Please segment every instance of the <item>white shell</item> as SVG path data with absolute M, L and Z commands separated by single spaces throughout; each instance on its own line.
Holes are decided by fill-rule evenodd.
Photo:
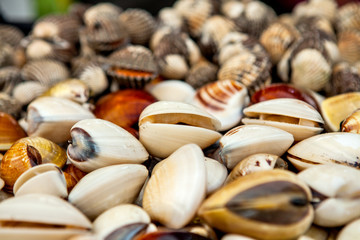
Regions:
M 0 178 L 0 190 L 4 187 L 5 183 L 3 179 Z
M 189 71 L 189 67 L 184 56 L 177 54 L 169 54 L 165 56 L 164 61 L 160 61 L 158 62 L 160 69 L 162 77 L 163 76 L 170 79 L 183 79 Z
M 147 88 L 148 92 L 154 96 L 154 97 L 160 101 L 177 101 L 182 102 L 189 103 L 195 94 L 195 91 L 193 87 L 189 84 L 183 81 L 179 80 L 167 80 L 156 84 L 147 86 Z
M 72 138 L 72 143 L 68 145 L 67 152 L 68 159 L 78 168 L 83 171 L 89 172 L 102 167 L 116 164 L 129 163 L 141 163 L 148 159 L 149 154 L 140 142 L 130 133 L 112 122 L 100 119 L 85 119 L 78 122 L 72 127 L 70 131 Z
M 236 127 L 228 131 L 220 140 L 220 157 L 229 170 L 230 169 L 234 168 L 236 164 L 246 157 L 256 153 L 267 153 L 280 156 L 286 152 L 293 142 L 294 140 L 293 136 L 289 133 L 278 128 L 262 125 L 241 125 L 243 126 Z
M 15 197 L 19 196 L 32 193 L 38 193 L 49 194 L 60 197 L 65 198 L 68 196 L 66 181 L 64 175 L 59 167 L 54 164 L 49 163 L 38 165 L 29 169 L 19 176 L 14 185 L 13 190 Z
M 145 166 L 138 164 L 120 164 L 100 168 L 91 172 L 86 175 L 78 182 L 70 193 L 68 199 L 71 203 L 77 207 L 86 215 L 91 219 L 95 218 L 103 212 L 110 208 L 122 203 L 131 203 L 135 200 L 145 181 L 148 174 L 148 172 Z
M 244 109 L 244 114 L 250 118 L 243 118 L 242 121 L 245 124 L 250 124 L 267 125 L 280 128 L 290 133 L 294 136 L 295 141 L 299 141 L 317 134 L 318 134 L 324 130 L 318 125 L 324 123 L 324 122 L 319 112 L 310 105 L 303 101 L 289 98 L 278 98 L 257 103 Z M 284 119 L 268 119 L 268 117 L 272 118 L 276 116 Z M 289 121 L 291 122 L 284 122 Z
M 44 93 L 48 88 L 48 87 L 39 82 L 35 81 L 27 81 L 17 84 L 14 88 L 12 94 L 15 99 L 22 105 L 25 105 L 29 103 Z
M 82 72 L 79 77 L 79 79 L 86 83 L 89 87 L 93 95 L 97 95 L 103 92 L 108 86 L 109 85 L 108 80 L 105 73 L 101 67 L 97 66 L 87 66 Z
M 139 118 L 139 129 L 140 141 L 145 147 L 150 154 L 157 157 L 164 158 L 168 156 L 177 149 L 182 146 L 189 143 L 196 143 L 202 148 L 208 147 L 215 142 L 221 137 L 221 134 L 216 131 L 220 126 L 220 122 L 212 116 L 199 108 L 192 105 L 180 102 L 163 101 L 159 101 L 150 105 L 144 109 Z M 176 123 L 185 123 L 186 125 L 180 125 Z
M 341 230 L 337 236 L 337 240 L 345 240 L 356 239 L 360 234 L 360 219 L 358 219 L 356 220 L 351 222 L 341 229 Z
M 170 228 L 180 228 L 188 224 L 195 215 L 198 208 L 205 196 L 206 190 L 206 173 L 204 156 L 200 148 L 194 144 L 187 144 L 177 150 L 166 159 L 160 162 L 161 164 L 152 174 L 145 189 L 143 200 L 143 207 L 149 214 L 152 220 L 157 221 Z
M 70 100 L 62 98 L 50 97 L 41 97 L 30 103 L 27 109 L 27 134 L 30 136 L 38 136 L 46 138 L 56 143 L 63 143 L 70 139 L 70 129 L 75 123 L 83 119 L 90 119 L 96 117 L 91 112 L 80 105 Z
M 315 164 L 322 164 L 335 163 L 352 166 L 358 168 L 360 165 L 359 161 L 360 155 L 360 135 L 353 133 L 338 132 L 334 133 L 326 133 L 317 135 L 306 139 L 297 143 L 288 150 L 287 158 L 298 170 L 302 170 L 314 165 Z
M 250 237 L 236 234 L 228 234 L 224 235 L 221 239 L 222 240 L 255 240 L 255 239 Z
M 222 186 L 224 183 L 228 174 L 227 171 L 226 167 L 221 163 L 214 159 L 209 158 L 205 156 L 205 163 L 207 179 L 206 184 L 206 194 L 208 195 L 212 193 Z

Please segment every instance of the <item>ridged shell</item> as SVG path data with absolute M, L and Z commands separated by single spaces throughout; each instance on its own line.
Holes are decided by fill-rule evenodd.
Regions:
M 72 78 L 74 79 L 68 79 L 61 81 L 54 85 L 41 95 L 42 96 L 50 96 L 55 97 L 64 98 L 80 103 L 85 103 L 89 98 L 89 88 L 84 81 L 79 80 L 81 79 L 76 79 Z
M 76 167 L 85 172 L 89 172 L 99 168 L 111 165 L 129 163 L 141 163 L 148 159 L 148 153 L 139 141 L 127 131 L 117 125 L 105 120 L 99 119 L 85 119 L 74 124 L 70 131 L 72 138 L 72 143 L 68 145 L 67 152 L 68 158 Z
M 4 24 L 0 24 L 0 42 L 8 43 L 9 44 L 15 47 L 19 45 L 22 38 L 24 38 L 24 33 L 17 27 L 12 25 Z
M 143 200 L 143 209 L 148 212 L 153 222 L 157 221 L 170 228 L 181 228 L 191 221 L 195 214 L 198 207 L 201 203 L 205 196 L 206 190 L 206 173 L 204 156 L 200 148 L 194 144 L 188 144 L 181 147 L 174 152 L 167 158 L 160 162 L 161 165 L 157 165 L 155 171 L 153 171 L 145 190 Z
M 13 57 L 15 53 L 14 47 L 7 43 L 0 42 L 0 67 L 9 66 L 10 66 L 14 65 L 14 61 Z
M 88 65 L 79 75 L 79 79 L 84 82 L 86 83 L 86 84 L 90 89 L 90 95 L 96 95 L 100 94 L 105 91 L 108 87 L 109 83 L 105 73 L 103 69 L 99 66 L 93 65 Z
M 319 16 L 323 17 L 327 19 L 331 22 L 334 22 L 337 12 L 337 1 L 333 0 L 310 0 L 310 1 L 299 3 L 295 6 L 292 12 L 293 15 L 298 18 L 306 16 L 306 17 L 313 16 Z
M 13 90 L 12 93 L 13 98 L 23 106 L 29 103 L 35 99 L 36 98 L 42 95 L 48 88 L 47 86 L 46 86 L 40 82 L 36 81 L 25 81 L 16 85 Z
M 94 24 L 98 19 L 101 16 L 107 16 L 114 19 L 118 17 L 121 12 L 123 11 L 121 7 L 112 3 L 108 2 L 101 2 L 96 4 L 95 4 L 90 7 L 84 12 L 83 19 L 85 23 L 85 24 L 89 26 Z
M 259 125 L 242 125 L 229 130 L 220 140 L 220 157 L 229 170 L 230 169 L 234 168 L 236 164 L 246 157 L 256 153 L 267 153 L 280 156 L 286 152 L 293 142 L 294 140 L 293 136 L 289 133 L 281 129 L 269 126 Z
M 5 151 L 9 149 L 14 142 L 21 138 L 26 137 L 26 134 L 14 117 L 4 112 L 0 112 L 0 151 Z
M 360 109 L 358 109 L 355 111 L 341 122 L 340 131 L 343 132 L 360 133 Z
M 349 3 L 345 4 L 338 9 L 335 24 L 336 28 L 338 32 L 341 32 L 345 30 L 360 30 L 360 4 L 357 2 L 347 2 Z
M 78 208 L 91 219 L 95 219 L 99 215 L 108 209 L 123 203 L 131 203 L 135 200 L 141 189 L 145 181 L 148 174 L 147 168 L 139 164 L 119 164 L 117 165 L 103 167 L 89 173 L 80 180 L 70 193 L 68 198 L 69 202 L 76 206 Z
M 29 136 L 38 136 L 47 138 L 56 143 L 60 143 L 65 142 L 70 139 L 70 128 L 77 122 L 83 119 L 88 119 L 95 118 L 91 112 L 80 105 L 70 100 L 64 98 L 48 97 L 42 97 L 35 100 L 28 105 L 27 112 L 27 119 L 28 127 L 27 132 Z
M 165 7 L 161 9 L 160 9 L 157 16 L 157 21 L 158 27 L 163 27 L 165 26 L 177 31 L 181 31 L 182 29 L 186 29 L 185 22 L 181 15 L 175 8 L 169 7 Z
M 342 32 L 338 34 L 338 42 L 337 42 L 340 53 L 342 60 L 346 61 L 350 63 L 354 63 L 358 61 L 360 61 L 360 30 L 348 30 L 346 31 L 342 31 Z
M 208 83 L 216 81 L 218 66 L 206 60 L 201 60 L 190 68 L 185 80 L 188 84 L 190 84 L 194 89 L 199 88 Z
M 147 11 L 142 9 L 135 8 L 133 9 L 127 9 L 119 15 L 119 19 L 124 25 L 126 29 L 129 34 L 131 43 L 135 44 L 146 45 L 154 31 L 156 26 L 155 18 Z
M 327 164 L 334 163 L 351 166 L 351 167 L 360 168 L 359 156 L 360 154 L 360 134 L 338 132 L 336 133 L 327 133 L 321 134 L 311 137 L 299 142 L 288 150 L 287 158 L 297 169 L 302 170 L 317 164 Z
M 5 93 L 10 94 L 15 86 L 19 83 L 21 79 L 20 76 L 21 71 L 19 68 L 12 66 L 7 66 L 9 67 L 4 67 L 0 69 L 0 90 Z
M 324 122 L 319 112 L 310 105 L 303 101 L 291 98 L 281 98 L 277 99 L 273 99 L 254 104 L 244 109 L 244 114 L 248 117 L 241 120 L 245 124 L 250 124 L 265 125 L 277 127 L 290 133 L 294 136 L 294 141 L 300 141 L 304 139 L 320 133 L 324 129 L 321 127 L 324 123 Z
M 146 89 L 150 94 L 154 96 L 157 100 L 162 101 L 178 101 L 188 103 L 190 103 L 192 99 L 195 94 L 195 91 L 193 87 L 186 82 L 179 80 L 167 80 L 160 82 L 150 86 L 148 85 Z
M 18 117 L 21 111 L 22 104 L 21 106 L 21 104 L 18 100 L 11 96 L 5 93 L 0 92 L 0 112 L 4 112 L 9 114 L 13 116 L 14 117 Z
M 245 86 L 239 82 L 232 80 L 224 80 L 222 81 L 218 81 L 205 85 L 197 90 L 197 91 L 192 102 L 195 105 L 208 112 L 217 118 L 221 123 L 221 127 L 219 131 L 227 130 L 233 127 L 239 123 L 242 117 L 242 112 L 243 108 L 247 106 L 249 102 L 249 98 L 247 90 Z

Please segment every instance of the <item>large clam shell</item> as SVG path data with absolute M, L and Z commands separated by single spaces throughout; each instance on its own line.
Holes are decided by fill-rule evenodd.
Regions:
M 360 231 L 359 232 L 360 226 L 360 219 L 358 219 L 351 222 L 342 228 L 337 236 L 337 239 L 339 240 L 356 239 L 358 235 L 359 237 Z
M 3 239 L 28 239 L 30 240 L 41 239 L 48 240 L 46 239 L 64 240 L 75 235 L 87 233 L 92 227 L 91 222 L 77 209 L 69 203 L 62 199 L 54 196 L 43 194 L 28 194 L 21 196 L 15 197 L 5 200 L 0 203 L 0 221 L 2 222 L 2 226 L 0 229 L 0 237 Z
M 131 203 L 135 200 L 141 189 L 146 179 L 148 172 L 145 166 L 138 164 L 119 164 L 117 165 L 103 167 L 93 171 L 82 178 L 73 189 L 70 193 L 68 198 L 69 202 L 77 207 L 87 216 L 91 219 L 94 219 L 103 212 L 121 203 Z
M 234 80 L 223 80 L 210 83 L 202 87 L 197 90 L 192 102 L 194 105 L 200 107 L 214 116 L 221 122 L 221 128 L 218 130 L 222 131 L 227 130 L 237 125 L 240 121 L 242 117 L 242 109 L 247 106 L 249 102 L 249 98 L 248 94 L 247 89 L 243 84 Z
M 27 132 L 29 136 L 39 136 L 47 138 L 56 143 L 61 143 L 70 139 L 70 128 L 77 122 L 83 119 L 88 119 L 95 118 L 91 112 L 80 105 L 70 100 L 64 98 L 48 97 L 42 97 L 35 100 L 28 105 L 26 121 L 28 125 Z
M 303 101 L 291 98 L 279 98 L 265 101 L 252 105 L 244 109 L 244 113 L 247 117 L 242 119 L 243 124 L 255 124 L 262 125 L 262 124 L 280 128 L 292 134 L 295 141 L 299 141 L 317 134 L 318 134 L 324 130 L 321 126 L 324 122 L 319 112 L 310 105 Z
M 71 144 L 68 145 L 67 152 L 68 158 L 76 167 L 85 172 L 89 172 L 102 167 L 112 165 L 124 163 L 143 163 L 149 156 L 146 150 L 136 138 L 127 131 L 117 125 L 105 120 L 99 119 L 85 119 L 74 124 L 70 131 L 72 139 Z
M 299 142 L 290 148 L 287 152 L 287 158 L 297 169 L 302 170 L 318 164 L 325 164 L 334 163 L 351 166 L 351 167 L 360 168 L 359 156 L 360 152 L 360 135 L 353 133 L 335 132 L 337 133 L 327 133 L 321 134 L 311 137 Z
M 166 101 L 159 101 L 150 105 L 144 109 L 139 118 L 139 130 L 140 140 L 150 154 L 157 157 L 164 158 L 168 156 L 177 149 L 182 146 L 189 143 L 196 143 L 202 148 L 208 147 L 221 137 L 221 134 L 217 131 L 220 127 L 220 121 L 205 111 L 195 106 L 186 103 Z
M 191 221 L 195 214 L 198 207 L 205 196 L 206 188 L 206 173 L 204 156 L 200 148 L 194 144 L 188 144 L 181 147 L 174 152 L 167 158 L 161 161 L 154 169 L 145 189 L 142 203 L 144 208 L 149 214 L 152 220 L 157 221 L 170 228 L 181 228 Z
M 0 112 L 0 151 L 4 151 L 9 149 L 14 142 L 21 138 L 26 137 L 26 134 L 14 117 L 6 113 L 2 112 Z
M 292 134 L 278 128 L 262 125 L 242 125 L 229 130 L 220 140 L 220 156 L 225 165 L 230 169 L 234 168 L 236 164 L 246 157 L 256 153 L 267 153 L 280 156 L 285 153 L 294 141 Z
M 158 100 L 161 101 L 178 101 L 187 103 L 191 103 L 192 99 L 195 94 L 195 90 L 191 85 L 186 82 L 179 80 L 166 80 L 161 82 L 150 85 L 147 85 L 146 90 Z

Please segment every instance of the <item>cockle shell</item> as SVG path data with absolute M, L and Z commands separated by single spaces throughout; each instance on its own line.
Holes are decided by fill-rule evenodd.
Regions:
M 28 194 L 23 196 L 13 197 L 5 200 L 0 203 L 0 219 L 2 223 L 2 227 L 0 229 L 0 238 L 5 239 L 26 239 L 33 240 L 38 239 L 51 240 L 65 240 L 74 235 L 87 233 L 92 227 L 91 222 L 77 209 L 69 203 L 61 198 L 45 194 Z
M 158 100 L 161 101 L 178 101 L 187 103 L 191 103 L 192 98 L 195 94 L 195 90 L 191 85 L 186 82 L 179 80 L 164 80 L 166 81 L 159 82 L 147 87 L 146 90 Z
M 196 143 L 202 148 L 208 147 L 219 139 L 222 135 L 217 131 L 220 127 L 220 121 L 205 111 L 195 106 L 186 103 L 166 101 L 159 101 L 150 105 L 144 109 L 139 118 L 139 130 L 140 140 L 150 154 L 156 157 L 163 158 L 168 156 L 177 149 L 182 146 L 189 143 Z
M 122 8 L 117 5 L 114 4 L 109 2 L 101 2 L 96 4 L 95 4 L 90 7 L 84 12 L 83 19 L 86 25 L 90 25 L 94 24 L 99 17 L 100 16 L 107 16 L 110 18 L 117 18 L 119 15 L 123 10 Z
M 222 131 L 227 130 L 233 127 L 239 123 L 242 117 L 242 112 L 243 108 L 247 106 L 249 102 L 249 98 L 248 94 L 247 89 L 243 84 L 234 80 L 224 80 L 222 81 L 218 81 L 205 85 L 197 90 L 192 102 L 196 106 L 208 112 L 217 118 L 221 123 L 221 128 L 218 130 Z
M 82 81 L 89 87 L 91 96 L 100 94 L 105 91 L 108 87 L 109 83 L 105 73 L 103 69 L 99 66 L 93 65 L 88 65 L 79 75 L 79 79 Z
M 0 151 L 5 151 L 9 149 L 14 142 L 21 138 L 26 137 L 26 134 L 14 117 L 4 112 L 0 112 Z
M 337 12 L 337 2 L 334 0 L 310 0 L 305 2 L 304 2 L 296 4 L 296 5 L 293 10 L 293 15 L 297 18 L 314 16 L 319 17 L 317 16 L 323 17 L 330 21 L 330 22 L 334 22 Z
M 13 46 L 14 47 L 19 45 L 22 38 L 23 39 L 24 37 L 24 33 L 17 27 L 13 25 L 4 24 L 0 24 L 0 42 L 5 43 L 7 43 Z
M 21 110 L 22 105 L 21 104 L 18 100 L 6 93 L 0 92 L 0 112 L 4 112 L 13 116 L 14 117 L 19 117 Z
M 36 98 L 42 95 L 48 88 L 48 87 L 37 81 L 25 81 L 16 85 L 13 90 L 12 93 L 13 98 L 23 106 L 28 104 Z
M 285 153 L 294 141 L 292 134 L 278 128 L 262 125 L 243 125 L 231 129 L 219 140 L 220 144 L 220 157 L 228 169 L 233 169 L 236 164 L 248 156 L 257 153 L 267 153 L 279 156 Z
M 160 9 L 157 16 L 158 28 L 161 27 L 165 27 L 163 26 L 169 27 L 169 28 L 174 30 L 179 31 L 186 28 L 185 23 L 185 22 L 180 14 L 175 8 L 171 7 L 165 7 L 161 9 Z
M 302 170 L 318 164 L 324 164 L 335 163 L 350 166 L 356 168 L 360 168 L 360 162 L 359 158 L 360 154 L 360 135 L 353 133 L 336 132 L 332 133 L 324 133 L 306 139 L 299 142 L 287 150 L 287 158 L 298 170 Z
M 143 203 L 143 207 L 149 214 L 153 221 L 158 221 L 168 227 L 177 229 L 183 227 L 191 221 L 195 214 L 198 207 L 205 196 L 206 190 L 206 173 L 204 156 L 199 146 L 192 144 L 188 144 L 181 147 L 174 152 L 167 158 L 161 161 L 154 169 L 144 192 Z
M 204 59 L 202 60 L 201 60 L 190 68 L 188 74 L 185 79 L 186 82 L 196 89 L 208 83 L 216 81 L 218 67 L 214 64 Z
M 348 2 L 342 6 L 338 8 L 338 9 L 336 17 L 335 25 L 338 32 L 341 32 L 345 30 L 360 30 L 360 4 L 357 2 Z
M 347 31 L 343 31 L 338 34 L 338 41 L 337 43 L 339 50 L 342 61 L 343 60 L 350 63 L 355 63 L 359 61 L 360 61 L 360 46 L 359 48 L 360 42 L 360 30 L 345 30 Z
M 300 141 L 317 134 L 323 131 L 322 126 L 324 122 L 319 112 L 310 105 L 303 101 L 291 98 L 280 98 L 276 99 L 273 99 L 257 103 L 246 108 L 243 111 L 246 117 L 241 120 L 245 124 L 249 124 L 266 125 L 280 128 L 281 129 L 287 131 L 293 135 L 295 141 Z
M 72 138 L 71 142 L 68 146 L 67 151 L 68 158 L 76 167 L 85 172 L 89 172 L 99 168 L 111 165 L 127 163 L 143 163 L 149 156 L 146 150 L 138 140 L 127 131 L 117 125 L 105 120 L 99 119 L 86 119 L 78 122 L 72 126 L 70 133 Z
M 358 109 L 356 110 L 341 122 L 340 131 L 343 132 L 360 133 L 360 109 Z
M 4 67 L 0 69 L 0 88 L 2 92 L 9 94 L 11 94 L 12 91 L 15 86 L 20 82 L 21 78 L 21 70 L 18 68 L 14 66 L 7 66 L 9 67 Z
M 39 136 L 47 138 L 56 143 L 60 143 L 65 142 L 70 139 L 70 128 L 77 122 L 83 119 L 88 119 L 95 118 L 91 112 L 80 105 L 70 100 L 64 98 L 48 97 L 42 97 L 35 100 L 28 105 L 26 121 L 28 125 L 27 134 L 30 136 Z
M 124 203 L 131 203 L 135 200 L 143 185 L 148 174 L 148 172 L 145 166 L 138 164 L 119 164 L 100 168 L 89 173 L 80 180 L 70 193 L 68 198 L 69 202 L 76 206 L 78 208 L 87 216 L 91 219 L 94 219 L 103 212 L 117 205 Z

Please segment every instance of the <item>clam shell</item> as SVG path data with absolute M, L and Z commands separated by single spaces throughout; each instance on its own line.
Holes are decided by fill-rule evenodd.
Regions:
M 228 169 L 233 169 L 238 162 L 252 154 L 259 153 L 268 153 L 280 156 L 286 152 L 293 142 L 294 140 L 293 136 L 289 133 L 278 128 L 262 125 L 242 125 L 229 130 L 220 140 L 220 157 Z
M 196 89 L 199 88 L 208 83 L 216 81 L 218 67 L 214 64 L 206 60 L 201 60 L 190 68 L 185 80 L 186 82 Z
M 360 167 L 359 161 L 360 137 L 358 134 L 350 133 L 337 132 L 335 133 L 327 133 L 321 134 L 311 137 L 299 142 L 290 148 L 287 152 L 287 158 L 298 170 L 302 170 L 317 164 L 324 164 L 335 163 L 350 166 L 356 168 Z
M 48 194 L 64 198 L 66 198 L 68 194 L 66 184 L 65 178 L 60 168 L 54 164 L 48 163 L 32 167 L 23 173 L 16 181 L 14 185 L 13 190 L 15 196 L 19 196 L 27 194 L 36 193 Z
M 220 239 L 223 240 L 255 240 L 255 239 L 250 237 L 237 234 L 226 234 Z
M 247 106 L 249 102 L 249 98 L 248 94 L 247 89 L 243 84 L 234 80 L 223 80 L 210 83 L 202 87 L 197 90 L 192 103 L 196 106 L 200 107 L 214 116 L 221 122 L 221 128 L 218 130 L 222 131 L 227 130 L 233 127 L 239 123 L 242 117 L 242 109 Z
M 357 2 L 347 2 L 349 3 L 345 4 L 338 9 L 335 23 L 336 28 L 338 32 L 341 32 L 345 30 L 352 30 L 352 29 L 356 30 L 360 30 L 360 4 Z
M 49 88 L 40 82 L 36 81 L 26 81 L 20 83 L 15 86 L 12 92 L 12 94 L 13 98 L 23 106 L 28 104 L 36 98 L 42 95 Z
M 355 111 L 341 122 L 340 131 L 343 132 L 360 133 L 360 109 L 358 109 Z
M 94 219 L 106 210 L 123 203 L 131 203 L 135 200 L 141 189 L 141 188 L 145 181 L 148 174 L 147 170 L 143 165 L 137 164 L 120 164 L 116 165 L 103 167 L 93 171 L 82 178 L 73 189 L 70 193 L 68 198 L 69 202 L 76 206 L 78 208 L 87 216 L 91 219 Z
M 1 92 L 0 93 L 0 112 L 4 112 L 11 115 L 15 117 L 19 117 L 21 110 L 22 105 L 21 104 L 18 100 L 8 94 Z
M 167 54 L 159 63 L 158 61 L 161 76 L 162 76 L 169 79 L 184 79 L 188 73 L 189 71 L 189 67 L 184 56 L 176 54 Z
M 310 1 L 299 3 L 295 6 L 292 12 L 292 13 L 296 18 L 305 17 L 315 16 L 318 17 L 318 16 L 323 17 L 330 21 L 330 22 L 334 22 L 337 12 L 337 2 L 333 0 L 310 0 Z
M 4 67 L 0 69 L 0 88 L 2 92 L 9 94 L 11 94 L 11 93 L 13 89 L 20 81 L 21 80 L 20 75 L 20 69 L 16 67 L 12 66 L 8 66 L 10 67 Z
M 338 240 L 344 240 L 351 239 L 355 239 L 360 233 L 359 229 L 360 229 L 359 225 L 360 223 L 360 219 L 358 219 L 351 222 L 342 228 L 339 233 L 337 237 Z
M 189 143 L 196 143 L 202 148 L 208 147 L 221 137 L 221 134 L 216 131 L 220 126 L 220 122 L 214 117 L 203 110 L 192 105 L 180 102 L 160 101 L 150 105 L 144 109 L 139 118 L 139 130 L 140 140 L 150 154 L 157 157 L 164 158 L 168 156 L 177 149 L 182 146 Z
M 112 3 L 108 2 L 102 2 L 95 4 L 87 9 L 84 13 L 83 18 L 84 21 L 87 26 L 93 25 L 98 19 L 100 17 L 106 16 L 113 19 L 117 18 L 122 11 L 123 11 L 121 7 Z
M 12 25 L 4 24 L 0 24 L 0 42 L 7 43 L 13 46 L 14 47 L 19 45 L 22 38 L 23 39 L 24 37 L 24 33 L 17 27 Z
M 89 88 L 84 81 L 82 81 L 79 79 L 68 79 L 61 81 L 54 85 L 41 95 L 42 96 L 50 96 L 55 97 L 64 98 L 80 103 L 84 103 L 88 100 L 89 96 Z
M 310 105 L 303 101 L 291 98 L 279 98 L 265 101 L 252 105 L 244 109 L 244 114 L 248 117 L 241 120 L 245 124 L 253 124 L 262 125 L 262 124 L 270 126 L 277 127 L 290 133 L 294 136 L 294 141 L 299 141 L 320 133 L 324 130 L 321 126 L 324 122 L 319 112 Z
M 206 195 L 210 195 L 211 194 L 221 187 L 224 183 L 228 174 L 227 169 L 223 164 L 216 160 L 211 158 L 205 157 L 206 176 Z
M 100 94 L 105 91 L 108 87 L 109 83 L 105 73 L 103 69 L 99 66 L 93 65 L 88 65 L 79 75 L 79 79 L 84 82 L 86 83 L 90 90 L 90 95 L 96 95 Z
M 350 63 L 355 63 L 360 60 L 360 46 L 359 48 L 360 42 L 360 30 L 346 30 L 348 31 L 343 31 L 338 34 L 338 41 L 337 43 L 342 60 L 346 61 Z
M 158 26 L 164 27 L 162 26 L 164 26 L 168 27 L 172 29 L 180 31 L 180 30 L 185 28 L 185 22 L 180 14 L 175 8 L 169 7 L 165 7 L 161 9 L 160 9 L 158 13 L 157 18 Z
M 186 82 L 178 80 L 166 80 L 148 87 L 147 86 L 147 91 L 157 99 L 157 100 L 162 101 L 177 101 L 181 102 L 190 103 L 192 98 L 195 94 L 195 91 L 193 87 Z
M 68 158 L 76 167 L 85 172 L 89 172 L 99 168 L 111 165 L 127 163 L 141 163 L 148 159 L 148 153 L 139 141 L 127 131 L 117 125 L 105 120 L 99 119 L 85 119 L 74 124 L 70 131 L 72 138 L 72 143 L 68 145 L 67 152 Z
M 135 44 L 146 45 L 148 42 L 155 29 L 156 25 L 155 19 L 150 13 L 145 10 L 137 8 L 132 9 L 127 9 L 119 15 L 119 19 L 124 25 L 130 37 L 131 43 Z
M 42 97 L 35 100 L 28 105 L 27 112 L 27 116 L 26 120 L 28 125 L 27 134 L 30 136 L 38 136 L 46 138 L 56 143 L 61 143 L 70 139 L 70 128 L 77 122 L 83 119 L 90 119 L 95 117 L 91 112 L 80 105 L 70 100 L 64 98 L 48 97 Z
M 26 134 L 14 117 L 6 113 L 2 112 L 0 112 L 0 151 L 5 151 L 9 149 L 14 142 L 21 138 L 26 137 Z
M 158 221 L 168 227 L 177 229 L 185 226 L 195 215 L 197 208 L 201 203 L 205 196 L 206 186 L 206 173 L 204 156 L 200 148 L 194 144 L 188 144 L 181 147 L 171 154 L 168 158 L 164 159 L 152 174 L 146 187 L 144 192 L 143 203 L 144 210 L 148 212 L 153 221 Z

